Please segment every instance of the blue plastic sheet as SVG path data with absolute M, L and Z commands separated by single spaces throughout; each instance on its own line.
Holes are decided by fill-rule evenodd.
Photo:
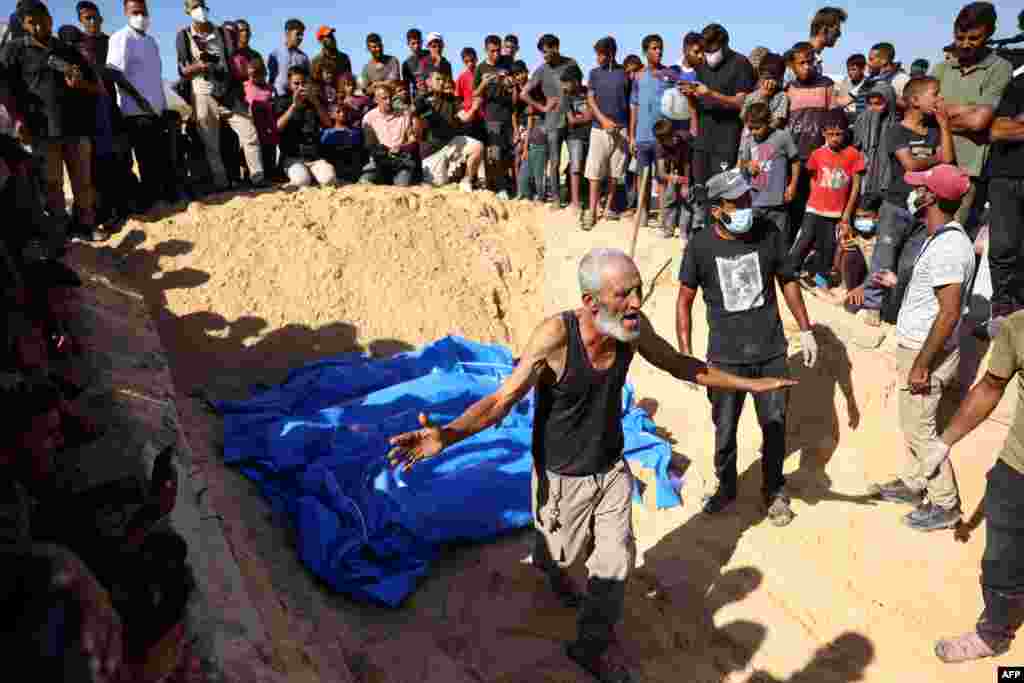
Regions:
M 446 450 L 442 455 L 403 472 L 386 464 L 389 436 L 417 428 L 420 411 L 439 423 L 453 419 L 475 401 L 492 392 L 513 369 L 513 355 L 504 348 L 449 336 L 414 351 L 378 361 L 361 354 L 347 354 L 294 370 L 283 384 L 240 402 L 219 402 L 216 406 L 224 417 L 225 459 L 257 483 L 275 510 L 295 528 L 301 560 L 334 589 L 360 599 L 397 607 L 412 592 L 444 543 L 455 541 L 481 541 L 530 524 L 531 429 L 533 412 L 533 392 L 523 399 L 500 424 Z M 663 509 L 681 502 L 669 479 L 670 446 L 654 434 L 655 425 L 643 411 L 633 406 L 633 389 L 627 385 L 623 403 L 625 454 L 632 464 L 654 470 L 656 506 Z

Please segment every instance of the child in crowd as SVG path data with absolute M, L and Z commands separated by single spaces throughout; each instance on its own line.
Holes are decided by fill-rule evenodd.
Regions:
M 925 171 L 941 163 L 955 164 L 955 152 L 952 134 L 937 80 L 926 77 L 911 79 L 904 88 L 904 98 L 907 105 L 902 122 L 890 128 L 882 145 L 889 158 L 888 164 L 891 173 L 880 212 L 879 225 L 879 239 L 871 264 L 871 275 L 896 269 L 901 261 L 901 254 L 915 230 L 915 222 L 906 204 L 912 188 L 904 181 L 904 173 L 914 171 Z M 867 325 L 878 326 L 884 301 L 887 297 L 896 297 L 897 306 L 902 296 L 902 288 L 888 292 L 870 280 L 865 290 L 863 320 Z M 909 278 L 900 278 L 900 282 L 906 283 Z
M 810 43 L 802 42 L 797 44 L 787 53 L 786 64 L 794 74 L 795 79 L 787 85 L 786 92 L 789 102 L 789 115 L 787 128 L 797 146 L 802 164 L 806 164 L 812 153 L 823 145 L 823 124 L 835 104 L 834 82 L 820 73 L 816 67 L 816 51 Z M 805 166 L 798 180 L 796 195 L 790 205 L 790 225 L 795 228 L 803 224 L 803 216 L 811 190 L 811 176 Z
M 330 119 L 335 120 L 339 106 L 339 99 L 337 85 L 337 61 L 329 56 L 322 59 L 318 60 L 312 71 L 312 79 L 315 92 L 322 104 Z
M 355 78 L 349 73 L 342 73 L 336 79 L 338 103 L 332 119 L 334 127 L 326 128 L 321 132 L 321 148 L 324 158 L 334 166 L 339 181 L 354 182 L 358 179 L 362 168 L 366 162 L 361 121 L 366 112 L 367 98 L 355 95 Z
M 765 101 L 758 101 L 745 108 L 745 124 L 751 135 L 740 147 L 739 166 L 751 186 L 753 196 L 752 205 L 756 217 L 762 217 L 773 223 L 786 240 L 786 244 L 790 244 L 788 205 L 795 197 L 800 170 L 800 160 L 797 148 L 789 132 L 775 126 L 778 118 Z M 762 61 L 762 65 L 774 55 L 768 55 Z
M 263 167 L 270 176 L 280 177 L 277 161 L 277 146 L 280 139 L 273 110 L 273 90 L 267 79 L 267 70 L 262 58 L 257 55 L 247 62 L 248 78 L 244 85 L 245 99 L 250 111 L 260 144 Z
M 783 80 L 785 75 L 785 62 L 781 56 L 770 53 L 762 58 L 758 70 L 758 89 L 747 96 L 741 109 L 741 119 L 746 121 L 748 109 L 755 103 L 763 103 L 767 105 L 770 112 L 770 119 L 769 124 L 772 129 L 784 129 L 789 113 L 789 99 L 782 89 Z M 745 126 L 741 138 L 740 146 L 741 154 L 745 144 L 750 144 L 750 128 Z
M 837 230 L 847 232 L 857 204 L 862 175 L 865 167 L 863 154 L 847 143 L 848 119 L 842 109 L 832 109 L 820 120 L 826 144 L 813 151 L 805 166 L 811 180 L 811 188 L 804 219 L 792 250 L 796 265 L 802 264 L 813 246 L 816 254 L 808 270 L 813 279 L 813 285 L 826 296 L 834 275 L 832 270 Z
M 688 201 L 690 170 L 690 134 L 684 130 L 677 130 L 669 119 L 661 119 L 654 124 L 654 132 L 656 139 L 655 166 L 659 190 L 661 214 L 661 236 L 672 239 L 678 226 L 684 239 L 688 239 L 692 209 Z
M 623 67 L 626 71 L 630 79 L 634 81 L 637 79 L 643 70 L 643 63 L 640 58 L 640 57 L 634 54 L 630 54 L 623 60 Z
M 900 122 L 897 116 L 897 97 L 895 91 L 889 83 L 880 81 L 871 86 L 864 99 L 867 108 L 857 115 L 853 129 L 853 144 L 865 155 L 866 167 L 862 191 L 866 194 L 883 194 L 888 187 L 891 176 L 891 158 L 885 145 L 889 130 Z
M 840 273 L 843 287 L 847 292 L 845 301 L 847 309 L 853 313 L 864 303 L 864 291 L 875 242 L 879 212 L 882 202 L 882 196 L 876 192 L 862 195 L 856 211 L 856 217 L 851 227 L 840 234 L 840 242 L 836 255 L 835 270 Z
M 571 193 L 570 208 L 574 211 L 581 210 L 581 180 L 584 168 L 593 116 L 586 102 L 586 91 L 582 84 L 583 77 L 581 69 L 577 65 L 573 64 L 565 69 L 560 78 L 562 94 L 560 115 L 564 114 L 569 127 L 566 141 L 569 153 L 568 157 Z M 593 224 L 586 220 L 583 225 L 584 229 L 591 229 Z
M 547 140 L 544 128 L 544 121 L 545 113 L 530 105 L 527 111 L 526 149 L 522 154 L 519 174 L 518 197 L 522 199 L 533 198 L 541 201 L 545 198 L 547 158 Z

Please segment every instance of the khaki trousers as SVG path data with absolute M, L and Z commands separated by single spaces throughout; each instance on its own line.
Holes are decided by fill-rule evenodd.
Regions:
M 926 489 L 930 502 L 943 508 L 950 509 L 960 505 L 958 488 L 952 464 L 948 456 L 939 464 L 927 461 L 931 448 L 938 440 L 936 413 L 944 391 L 948 391 L 957 378 L 960 354 L 958 349 L 942 353 L 935 361 L 931 373 L 931 392 L 926 395 L 913 395 L 906 386 L 908 374 L 918 352 L 904 347 L 897 347 L 893 352 L 899 368 L 897 384 L 899 391 L 899 417 L 908 456 L 899 478 L 910 488 L 916 490 Z
M 580 557 L 585 556 L 589 577 L 586 596 L 578 618 L 578 640 L 602 648 L 612 641 L 614 625 L 622 618 L 625 584 L 635 565 L 636 551 L 632 522 L 633 476 L 625 460 L 621 459 L 605 473 L 590 476 L 572 477 L 534 470 L 532 478 L 532 506 L 536 533 L 533 559 L 534 565 L 549 574 L 561 574 Z
M 207 159 L 216 186 L 224 186 L 229 183 L 220 151 L 220 128 L 223 123 L 229 124 L 238 136 L 241 148 L 252 180 L 259 183 L 265 176 L 257 131 L 253 123 L 251 115 L 238 101 L 228 110 L 211 95 L 194 93 L 195 114 L 199 133 L 203 141 Z
M 64 170 L 66 166 L 80 220 L 85 225 L 91 226 L 95 224 L 95 208 L 96 196 L 92 171 L 92 143 L 88 137 L 68 137 L 41 140 L 36 144 L 39 148 L 38 154 L 45 160 L 45 169 L 48 211 L 57 216 L 63 216 L 66 212 L 66 201 L 64 193 Z

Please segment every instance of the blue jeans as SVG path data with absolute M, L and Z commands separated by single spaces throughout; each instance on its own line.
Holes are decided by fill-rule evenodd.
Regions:
M 520 164 L 518 176 L 518 198 L 523 199 L 530 198 L 532 185 L 532 197 L 542 199 L 544 195 L 546 168 L 548 153 L 547 145 L 537 145 L 531 144 L 528 148 L 527 159 Z
M 555 130 L 547 130 L 547 155 L 548 177 L 549 180 L 548 191 L 556 202 L 560 201 L 561 194 L 560 175 L 561 149 L 567 134 L 567 128 L 563 127 Z
M 877 310 L 881 309 L 887 290 L 872 283 L 872 276 L 883 270 L 896 271 L 896 267 L 900 260 L 900 256 L 914 225 L 914 219 L 905 207 L 898 206 L 885 199 L 880 210 L 878 225 L 878 235 L 872 258 L 870 271 L 865 284 L 864 301 L 864 308 Z

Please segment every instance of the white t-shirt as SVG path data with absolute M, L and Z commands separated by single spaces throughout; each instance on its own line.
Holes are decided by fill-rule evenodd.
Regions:
M 914 267 L 910 282 L 905 292 L 896 325 L 897 339 L 901 346 L 916 350 L 922 347 L 939 312 L 939 303 L 934 290 L 940 286 L 961 283 L 961 319 L 971 296 L 966 289 L 973 277 L 975 269 L 975 256 L 973 244 L 959 224 L 955 222 L 948 224 L 956 229 L 946 231 L 936 237 L 930 237 L 923 245 L 921 254 Z M 960 322 L 946 343 L 946 349 L 955 347 Z
M 126 26 L 112 35 L 109 42 L 108 65 L 122 72 L 126 78 L 148 102 L 158 115 L 167 108 L 162 76 L 162 64 L 158 44 L 151 35 L 145 34 Z M 133 98 L 119 90 L 118 95 L 118 103 L 124 116 L 140 115 L 144 113 Z

